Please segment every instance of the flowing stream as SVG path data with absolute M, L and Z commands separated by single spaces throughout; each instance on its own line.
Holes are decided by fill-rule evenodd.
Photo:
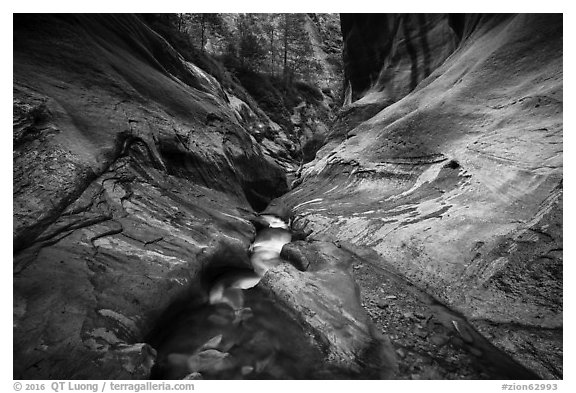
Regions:
M 263 215 L 269 226 L 258 233 L 251 247 L 251 261 L 253 269 L 230 269 L 220 274 L 213 280 L 209 294 L 209 303 L 196 307 L 186 307 L 162 330 L 162 334 L 153 345 L 158 351 L 158 359 L 151 378 L 170 379 L 195 378 L 218 379 L 307 379 L 312 377 L 322 359 L 321 354 L 295 321 L 275 306 L 273 301 L 255 286 L 269 269 L 281 263 L 280 254 L 282 247 L 291 240 L 291 234 L 286 223 L 275 216 Z
M 277 217 L 269 215 L 260 216 L 269 224 L 269 227 L 259 231 L 251 247 L 251 262 L 253 271 L 231 272 L 222 276 L 213 286 L 210 292 L 210 304 L 228 304 L 234 309 L 238 309 L 242 308 L 244 296 L 242 291 L 256 286 L 267 270 L 281 263 L 280 254 L 283 246 L 291 241 L 291 233 L 286 223 Z
M 259 231 L 250 249 L 252 269 L 232 267 L 227 267 L 210 278 L 208 302 L 200 305 L 189 304 L 179 308 L 175 316 L 164 321 L 157 335 L 149 342 L 158 352 L 157 360 L 152 372 L 151 378 L 162 379 L 294 379 L 348 378 L 339 371 L 323 368 L 323 355 L 318 347 L 295 320 L 275 304 L 273 299 L 256 286 L 268 270 L 284 262 L 280 257 L 282 247 L 291 241 L 292 236 L 287 224 L 275 216 L 263 215 L 269 226 Z M 435 300 L 423 291 L 415 290 L 418 296 L 429 308 L 434 317 L 449 330 L 455 330 L 452 335 L 462 337 L 465 348 L 470 348 L 478 359 L 479 370 L 486 370 L 490 376 L 518 379 L 534 379 L 538 377 L 492 345 L 469 325 L 466 320 Z M 399 275 L 395 280 L 410 287 Z M 386 276 L 396 276 L 394 272 L 386 271 Z

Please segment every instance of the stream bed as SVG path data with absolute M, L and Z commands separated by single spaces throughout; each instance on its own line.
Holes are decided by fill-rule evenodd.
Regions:
M 159 352 L 150 378 L 157 379 L 315 379 L 382 378 L 380 374 L 368 374 L 373 367 L 378 370 L 393 369 L 395 361 L 387 362 L 379 358 L 361 361 L 361 366 L 351 374 L 341 368 L 327 365 L 325 343 L 344 348 L 352 344 L 351 331 L 363 338 L 362 333 L 353 329 L 340 337 L 340 328 L 326 330 L 324 341 L 304 330 L 291 313 L 275 302 L 274 292 L 258 285 L 268 270 L 285 262 L 280 257 L 281 249 L 293 239 L 288 225 L 277 217 L 261 215 L 269 226 L 260 230 L 250 248 L 251 268 L 241 268 L 233 261 L 226 267 L 221 267 L 207 277 L 207 301 L 200 305 L 192 302 L 178 307 L 178 311 L 164 321 L 150 343 Z M 292 282 L 283 283 L 284 287 L 304 285 L 295 291 L 302 313 L 346 329 L 355 321 L 332 314 L 332 304 L 326 299 L 352 299 L 346 285 L 348 278 L 358 283 L 362 289 L 363 309 L 367 311 L 376 328 L 393 339 L 394 346 L 381 346 L 387 360 L 397 357 L 399 369 L 396 377 L 418 379 L 536 379 L 537 376 L 492 345 L 469 325 L 466 320 L 411 284 L 392 270 L 387 270 L 378 257 L 360 256 L 363 250 L 352 250 L 348 253 L 321 241 L 311 248 L 327 259 L 303 276 Z M 354 265 L 354 278 L 329 265 L 335 261 L 350 260 Z M 314 285 L 306 284 L 311 277 L 317 277 Z M 323 263 L 327 264 L 324 271 L 317 271 Z
M 321 362 L 323 356 L 296 322 L 275 306 L 274 302 L 257 288 L 244 290 L 244 307 L 236 310 L 224 303 L 187 309 L 183 309 L 180 315 L 163 333 L 164 339 L 158 344 L 158 361 L 151 378 L 164 379 L 202 378 L 207 379 L 311 379 L 317 367 Z
M 165 324 L 152 344 L 158 350 L 158 359 L 150 377 L 158 379 L 312 379 L 324 357 L 311 337 L 306 334 L 295 320 L 276 306 L 271 298 L 256 286 L 267 270 L 281 263 L 280 255 L 283 245 L 291 241 L 291 234 L 286 223 L 274 216 L 261 215 L 270 226 L 259 231 L 251 247 L 251 263 L 254 270 L 231 268 L 221 272 L 211 280 L 208 303 L 198 306 L 183 307 L 175 317 Z

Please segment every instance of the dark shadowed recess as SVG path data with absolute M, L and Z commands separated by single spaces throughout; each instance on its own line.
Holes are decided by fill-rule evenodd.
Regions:
M 252 317 L 245 320 L 238 320 L 234 310 L 226 305 L 196 305 L 183 303 L 172 308 L 170 314 L 160 321 L 157 328 L 147 341 L 158 350 L 158 358 L 151 375 L 151 379 L 182 379 L 189 373 L 185 366 L 176 364 L 171 359 L 176 354 L 190 355 L 199 350 L 205 342 L 218 335 L 223 334 L 223 346 L 228 349 L 230 362 L 221 370 L 205 370 L 202 374 L 205 379 L 313 379 L 321 366 L 322 354 L 319 349 L 312 344 L 312 340 L 290 316 L 277 308 L 273 300 L 257 289 L 245 291 L 244 306 L 251 310 Z M 255 370 L 246 376 L 241 374 L 244 367 L 251 367 Z
M 345 85 L 352 87 L 352 102 L 362 97 L 363 93 L 375 84 L 386 60 L 390 62 L 388 66 L 392 67 L 401 60 L 401 56 L 393 56 L 395 39 L 398 32 L 402 32 L 407 53 L 411 63 L 410 80 L 410 90 L 414 89 L 419 82 L 431 73 L 431 51 L 427 36 L 432 27 L 430 15 L 422 14 L 341 14 L 341 28 L 344 39 L 343 62 L 344 60 Z M 507 18 L 507 15 L 473 14 L 449 14 L 448 23 L 460 41 L 468 37 L 482 20 Z M 423 57 L 421 70 L 418 66 L 417 52 L 421 52 Z

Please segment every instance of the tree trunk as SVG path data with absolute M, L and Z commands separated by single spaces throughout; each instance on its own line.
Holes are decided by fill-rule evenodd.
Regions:
M 182 30 L 183 18 L 183 14 L 179 13 L 178 16 L 178 31 L 181 32 Z
M 274 66 L 274 54 L 275 56 L 274 49 L 274 28 L 272 25 L 270 36 L 270 49 L 271 55 L 270 68 L 271 72 L 274 76 L 275 73 Z
M 203 12 L 201 19 L 201 51 L 204 52 L 204 48 L 205 30 L 205 15 Z
M 287 75 L 287 63 L 288 43 L 288 14 L 284 14 L 284 51 L 283 72 L 285 79 Z

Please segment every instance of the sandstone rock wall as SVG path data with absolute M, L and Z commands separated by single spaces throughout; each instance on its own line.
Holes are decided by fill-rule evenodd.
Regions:
M 313 231 L 311 238 L 348 241 L 375 249 L 386 260 L 417 285 L 465 315 L 488 339 L 544 378 L 562 378 L 562 234 L 563 124 L 562 15 L 448 16 L 417 16 L 343 15 L 342 26 L 346 48 L 345 62 L 352 98 L 359 109 L 374 101 L 376 110 L 334 131 L 333 138 L 304 170 L 301 184 L 270 206 L 269 211 L 293 211 L 295 222 Z M 423 37 L 429 37 L 429 56 L 423 46 Z M 412 27 L 403 33 L 403 22 Z
M 462 38 L 465 20 L 472 18 L 471 16 L 450 16 L 446 14 L 341 14 L 341 28 L 344 41 L 343 56 L 344 78 L 344 102 L 326 139 L 326 147 L 320 151 L 320 156 L 327 154 L 339 143 L 347 137 L 347 133 L 363 121 L 369 119 L 386 107 L 401 99 L 412 91 L 451 55 Z
M 170 45 L 133 15 L 16 15 L 14 23 L 14 378 L 89 378 L 147 378 L 155 352 L 141 342 L 168 305 L 182 298 L 202 300 L 204 295 L 199 280 L 203 269 L 212 264 L 248 265 L 247 250 L 255 230 L 248 220 L 253 216 L 253 209 L 264 208 L 270 199 L 288 190 L 285 175 L 277 164 L 263 154 L 255 139 L 242 127 L 218 82 L 185 61 Z
M 259 144 L 249 132 L 242 106 L 210 76 L 184 60 L 160 37 L 133 16 L 16 15 L 14 26 L 14 378 L 147 378 L 156 353 L 143 342 L 157 320 L 175 300 L 202 301 L 206 295 L 201 283 L 202 272 L 215 265 L 248 266 L 247 250 L 254 233 L 254 212 L 287 190 L 286 178 L 275 160 L 288 168 L 279 144 Z M 557 15 L 362 15 L 342 17 L 349 99 L 318 158 L 305 166 L 298 186 L 267 209 L 282 216 L 293 215 L 294 226 L 311 234 L 309 239 L 372 248 L 383 262 L 461 314 L 489 341 L 544 378 L 562 378 L 562 131 L 562 17 Z
M 344 60 L 345 84 L 352 102 L 367 96 L 369 91 L 382 93 L 381 101 L 395 102 L 412 90 L 448 57 L 457 46 L 458 36 L 450 25 L 450 17 L 445 14 L 341 14 L 341 25 L 345 43 L 343 56 Z

